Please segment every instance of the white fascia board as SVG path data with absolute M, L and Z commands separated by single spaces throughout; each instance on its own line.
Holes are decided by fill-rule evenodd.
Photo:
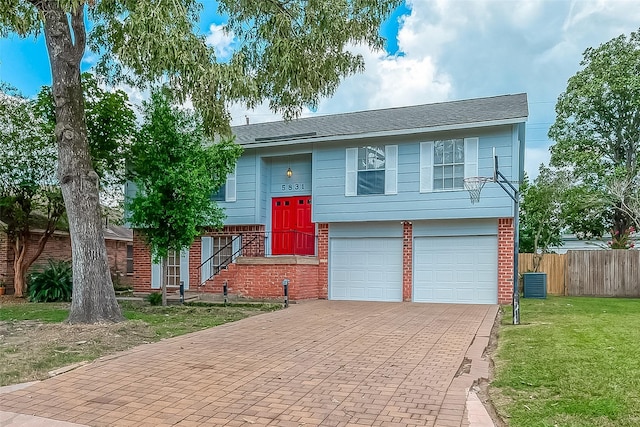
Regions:
M 306 138 L 265 142 L 253 142 L 240 144 L 245 148 L 285 146 L 297 144 L 312 143 L 331 141 L 344 141 L 357 139 L 402 136 L 438 132 L 499 126 L 523 123 L 527 122 L 527 117 L 478 122 L 438 126 L 397 130 L 341 135 L 335 135 L 313 138 Z

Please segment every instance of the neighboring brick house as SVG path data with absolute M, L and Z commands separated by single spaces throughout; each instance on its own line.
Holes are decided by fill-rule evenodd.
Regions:
M 501 173 L 516 185 L 523 177 L 525 130 L 528 110 L 526 93 L 424 105 L 323 116 L 232 127 L 237 142 L 244 147 L 244 152 L 222 190 L 212 197 L 227 213 L 224 230 L 204 232 L 189 249 L 170 256 L 164 269 L 153 262 L 138 233 L 134 231 L 134 290 L 144 293 L 159 288 L 164 275 L 172 286 L 182 281 L 187 289 L 219 293 L 226 281 L 230 293 L 255 298 L 281 298 L 283 279 L 289 279 L 291 299 L 322 298 L 341 300 L 438 302 L 449 303 L 511 303 L 513 280 L 513 201 L 495 182 L 485 185 L 480 202 L 471 205 L 463 180 L 472 176 L 493 177 L 494 151 L 499 156 Z M 135 185 L 127 183 L 127 197 L 135 195 Z
M 120 226 L 110 225 L 104 229 L 105 240 L 112 278 L 122 284 L 132 284 L 133 274 L 133 234 L 131 230 Z M 31 271 L 47 265 L 49 259 L 64 260 L 71 260 L 71 247 L 69 233 L 65 231 L 55 231 L 53 235 L 48 239 L 44 251 L 31 267 Z M 5 233 L 0 231 L 0 280 L 8 286 L 8 293 L 13 293 L 13 251 Z M 36 250 L 38 240 L 41 235 L 37 230 L 32 233 L 27 256 L 31 256 Z

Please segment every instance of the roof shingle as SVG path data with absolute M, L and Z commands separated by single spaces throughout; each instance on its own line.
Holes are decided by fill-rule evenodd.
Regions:
M 413 129 L 423 129 L 511 120 L 524 122 L 528 116 L 527 94 L 507 95 L 402 107 L 300 118 L 288 121 L 280 121 L 236 126 L 232 128 L 237 143 L 247 146 L 261 145 L 273 141 L 313 140 L 319 138 L 351 136 L 382 132 L 407 131 Z

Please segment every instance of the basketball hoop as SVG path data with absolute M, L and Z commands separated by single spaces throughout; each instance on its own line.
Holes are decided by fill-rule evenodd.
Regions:
M 464 179 L 464 185 L 465 189 L 469 192 L 470 199 L 472 204 L 480 201 L 480 195 L 483 188 L 486 183 L 494 179 L 487 177 L 470 177 Z

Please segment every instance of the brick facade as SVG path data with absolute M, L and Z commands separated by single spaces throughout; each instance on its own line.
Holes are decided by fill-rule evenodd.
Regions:
M 202 283 L 200 270 L 202 245 L 200 236 L 195 240 L 190 249 L 189 256 L 189 290 L 194 291 L 219 294 L 223 292 L 223 283 L 227 283 L 229 295 L 260 299 L 283 299 L 282 279 L 289 279 L 289 296 L 291 300 L 314 299 L 326 299 L 328 287 L 328 224 L 319 224 L 318 257 L 282 256 L 265 258 L 264 225 L 226 226 L 221 230 L 208 230 L 202 236 L 232 236 L 242 234 L 244 244 L 249 244 L 243 248 L 243 255 L 214 277 Z M 151 257 L 139 232 L 134 230 L 133 244 L 134 248 L 134 291 L 139 292 L 151 292 Z
M 513 218 L 500 218 L 498 221 L 498 304 L 511 304 L 513 293 L 514 239 L 514 223 Z
M 127 265 L 127 245 L 132 243 L 125 240 L 109 239 L 105 239 L 109 264 L 112 275 L 114 281 L 118 281 L 122 284 L 132 284 L 133 275 L 128 275 L 126 271 Z M 48 240 L 42 253 L 39 258 L 35 261 L 30 270 L 39 269 L 48 264 L 49 259 L 60 260 L 71 260 L 71 244 L 69 234 L 62 232 L 55 232 Z M 14 255 L 5 233 L 0 233 L 0 280 L 7 284 L 9 289 L 8 293 L 12 293 L 13 277 L 14 273 L 13 266 Z M 26 256 L 31 258 L 36 252 L 40 234 L 34 233 L 30 238 Z
M 321 223 L 317 225 L 318 235 L 318 257 L 281 256 L 277 257 L 264 257 L 264 225 L 228 226 L 220 231 L 206 231 L 205 236 L 223 236 L 243 234 L 245 243 L 251 236 L 256 236 L 255 240 L 238 260 L 211 279 L 200 285 L 201 239 L 197 238 L 190 249 L 189 260 L 190 290 L 218 294 L 222 293 L 223 283 L 227 282 L 229 295 L 263 299 L 279 299 L 283 297 L 282 279 L 290 279 L 289 294 L 290 300 L 311 299 L 328 299 L 329 224 Z M 500 218 L 498 222 L 498 303 L 503 304 L 511 304 L 513 284 L 513 238 L 514 234 L 512 218 Z M 138 233 L 134 231 L 134 290 L 148 293 L 151 289 L 151 258 Z M 413 224 L 409 221 L 403 221 L 403 266 L 402 289 L 403 301 L 412 301 L 413 269 Z
M 403 292 L 403 301 L 412 301 L 412 275 L 413 269 L 412 264 L 413 236 L 412 223 L 408 221 L 403 221 L 403 277 L 402 282 Z

